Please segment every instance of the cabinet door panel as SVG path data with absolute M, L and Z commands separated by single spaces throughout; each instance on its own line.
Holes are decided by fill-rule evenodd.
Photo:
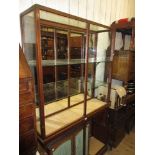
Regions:
M 82 130 L 76 135 L 75 139 L 76 145 L 76 155 L 82 155 L 83 153 L 83 130 Z
M 71 155 L 71 140 L 67 140 L 69 141 L 66 141 L 58 147 L 56 149 L 53 153 L 53 155 Z

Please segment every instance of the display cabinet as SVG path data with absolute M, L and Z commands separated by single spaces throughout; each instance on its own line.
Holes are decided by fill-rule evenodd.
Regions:
M 81 124 L 83 129 L 83 150 L 88 149 L 86 146 L 86 125 L 95 114 L 105 109 L 109 104 L 109 100 L 110 90 L 108 92 L 104 101 L 98 100 L 96 97 L 96 88 L 100 85 L 107 85 L 109 90 L 111 77 L 104 78 L 106 64 L 111 62 L 110 58 L 106 58 L 106 50 L 108 35 L 110 28 L 107 26 L 78 17 L 36 4 L 21 14 L 22 45 L 24 49 L 26 58 L 31 69 L 35 83 L 35 95 L 37 126 L 38 139 L 45 148 L 49 154 L 57 154 L 52 151 L 52 147 L 51 143 L 64 134 L 69 132 Z M 97 77 L 97 67 L 102 65 L 103 73 L 102 77 Z M 82 154 L 88 154 L 84 150 Z M 94 141 L 97 139 L 90 138 Z

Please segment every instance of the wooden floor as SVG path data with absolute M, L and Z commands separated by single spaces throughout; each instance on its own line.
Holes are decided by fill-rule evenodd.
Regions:
M 111 149 L 113 150 L 109 150 L 103 155 L 135 155 L 135 133 L 134 129 L 128 134 L 126 134 L 126 135 L 119 145 L 115 148 Z

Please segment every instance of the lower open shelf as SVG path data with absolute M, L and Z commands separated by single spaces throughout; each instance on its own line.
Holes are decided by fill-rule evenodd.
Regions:
M 55 133 L 56 132 L 66 127 L 79 120 L 83 117 L 84 103 L 83 101 L 82 103 L 81 103 L 56 114 L 45 118 L 45 132 L 46 136 L 48 136 Z M 94 112 L 101 109 L 108 104 L 106 103 L 96 99 L 97 98 L 93 98 L 87 101 L 87 105 L 86 112 L 87 116 L 92 114 Z M 52 103 L 47 105 L 45 105 L 45 116 L 48 115 L 51 110 L 55 107 L 59 107 L 59 109 L 64 108 L 64 104 L 65 106 L 66 104 L 65 98 L 64 100 L 57 101 L 56 103 Z M 37 130 L 39 134 L 40 132 L 40 123 L 39 118 L 38 109 L 36 109 L 37 117 Z M 77 95 L 75 95 L 75 99 L 78 100 L 78 96 L 80 101 L 81 99 L 81 94 Z
M 101 151 L 102 153 L 103 148 L 104 150 L 105 144 L 100 141 L 94 137 L 90 137 L 89 142 L 89 155 L 96 155 L 100 153 Z

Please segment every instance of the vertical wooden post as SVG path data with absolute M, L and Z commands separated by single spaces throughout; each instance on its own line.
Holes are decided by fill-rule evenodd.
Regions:
M 88 74 L 88 66 L 89 52 L 89 30 L 90 24 L 87 24 L 86 39 L 86 51 L 85 58 L 86 56 L 85 67 L 85 83 L 84 88 L 85 86 L 84 91 L 85 89 L 84 94 L 84 118 L 86 115 L 87 101 L 87 88 Z
M 131 38 L 130 45 L 129 49 L 132 50 L 134 49 L 134 44 L 135 32 L 135 27 L 132 27 L 132 31 Z
M 57 38 L 56 29 L 54 29 L 54 57 L 55 63 L 54 67 L 55 75 L 55 80 L 54 84 L 55 88 L 54 87 L 55 91 L 55 97 L 57 100 L 57 64 L 56 66 L 57 60 Z
M 93 76 L 92 87 L 92 99 L 94 97 L 95 89 L 95 79 L 96 75 L 95 77 L 96 73 L 96 65 L 97 61 L 96 63 L 97 49 L 97 45 L 98 37 L 98 33 L 95 33 L 95 47 L 94 48 L 95 52 L 94 57 L 93 70 L 93 74 L 92 72 Z
M 111 49 L 110 56 L 110 61 L 108 67 L 109 65 L 109 73 L 108 76 L 109 74 L 108 83 L 108 91 L 107 98 L 107 102 L 110 103 L 110 99 L 111 89 L 112 75 L 112 64 L 114 53 L 115 47 L 115 43 L 116 31 L 117 30 L 113 29 L 111 31 L 111 39 L 110 37 L 111 42 L 111 46 L 110 51 Z
M 83 83 L 82 82 L 84 81 L 84 64 L 83 60 L 84 60 L 85 55 L 84 51 L 85 53 L 85 41 L 84 34 L 82 34 L 82 39 L 81 43 L 82 41 L 81 52 L 81 61 L 82 59 L 81 64 L 81 76 L 80 80 L 82 81 L 80 81 L 81 83 L 80 83 L 83 87 Z M 82 87 L 81 86 L 81 88 L 82 88 Z M 83 92 L 83 89 L 82 90 Z
M 70 107 L 70 85 L 71 87 L 70 80 L 70 58 L 71 60 L 70 53 L 70 30 L 68 30 L 68 107 Z
M 40 18 L 39 9 L 37 8 L 35 8 L 35 20 L 36 26 L 35 24 L 36 38 L 36 65 L 37 73 L 38 87 L 39 99 L 40 97 L 39 103 L 40 119 L 40 123 L 41 135 L 44 140 L 45 137 L 45 125 L 44 108 L 44 103 L 43 82 L 42 64 L 42 58 L 41 47 L 41 43 L 40 26 Z
M 122 37 L 123 43 L 122 50 L 124 50 L 125 44 L 125 35 L 122 31 Z

